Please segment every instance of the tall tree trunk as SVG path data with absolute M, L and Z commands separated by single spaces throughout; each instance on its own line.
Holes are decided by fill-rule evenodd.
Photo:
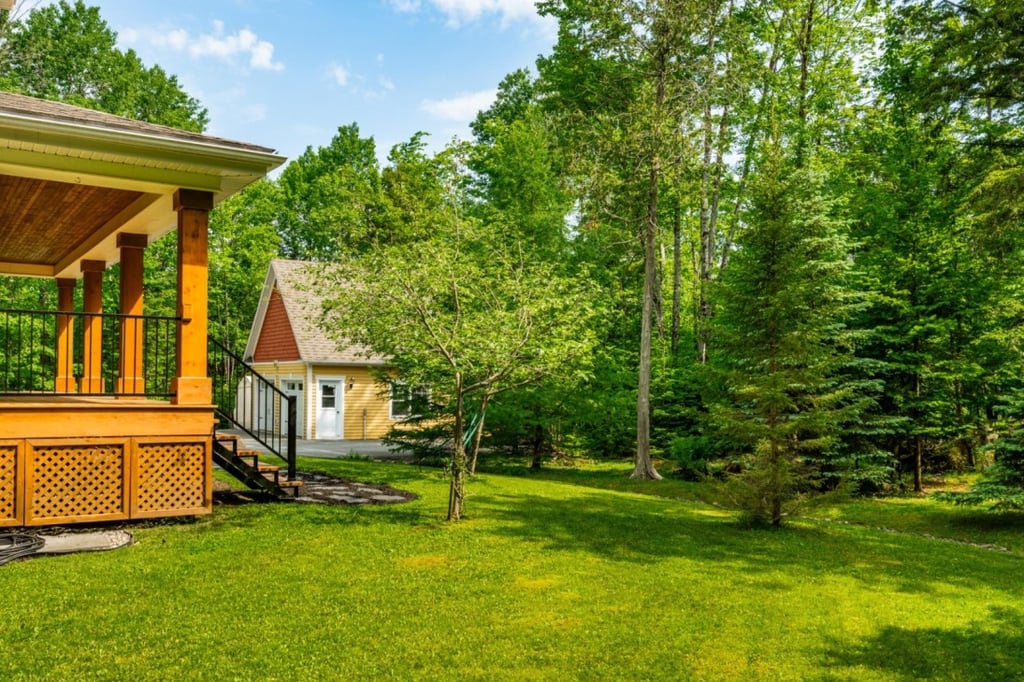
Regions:
M 698 281 L 699 296 L 697 328 L 697 363 L 707 364 L 711 313 L 710 288 L 715 257 L 715 221 L 717 217 L 717 188 L 720 184 L 712 177 L 714 140 L 713 113 L 711 103 L 717 83 L 715 53 L 717 36 L 716 29 L 721 3 L 715 2 L 710 5 L 708 14 L 707 65 L 703 97 L 704 101 L 702 121 L 703 136 L 702 173 L 700 188 L 700 209 L 699 213 L 700 249 Z
M 923 492 L 923 440 L 920 434 L 916 434 L 914 469 L 913 475 L 914 487 L 914 491 L 918 493 Z M 922 389 L 922 383 L 920 374 L 915 375 L 915 395 L 919 405 Z
M 534 431 L 532 439 L 532 456 L 530 469 L 536 471 L 541 469 L 544 438 L 544 427 L 540 424 L 534 425 Z
M 451 472 L 448 517 L 448 521 L 456 521 L 461 519 L 465 494 L 465 482 L 467 471 L 467 460 L 465 448 L 463 442 L 464 419 L 463 415 L 464 401 L 461 372 L 456 372 L 455 376 L 456 384 L 456 398 L 455 421 L 453 437 L 454 441 L 454 447 Z
M 656 284 L 656 269 L 655 242 L 657 230 L 656 219 L 659 172 L 655 163 L 649 172 L 648 205 L 643 228 L 644 240 L 644 277 L 642 307 L 641 341 L 639 371 L 637 411 L 637 451 L 634 470 L 630 478 L 649 480 L 657 480 L 661 477 L 653 466 L 650 449 L 650 397 L 652 366 L 652 347 L 654 300 L 654 291 Z
M 913 476 L 914 484 L 914 491 L 918 493 L 923 492 L 923 438 L 919 435 L 916 436 L 915 459 Z
M 682 240 L 682 215 L 680 195 L 681 187 L 681 176 L 678 157 L 675 164 L 675 174 L 674 178 L 675 192 L 673 211 L 673 267 L 671 329 L 670 341 L 672 354 L 675 355 L 678 351 L 681 310 L 681 290 L 682 268 L 681 254 Z
M 797 139 L 796 164 L 798 168 L 803 166 L 808 144 L 807 135 L 807 107 L 809 74 L 812 46 L 812 35 L 815 18 L 816 6 L 816 0 L 808 0 L 807 10 L 801 20 L 801 25 L 798 40 L 799 49 L 800 69 L 798 116 L 800 126 Z
M 650 431 L 653 322 L 657 282 L 657 267 L 656 250 L 659 186 L 661 175 L 658 132 L 666 95 L 667 67 L 667 46 L 662 46 L 657 54 L 656 93 L 656 102 L 652 124 L 651 163 L 648 176 L 647 201 L 642 230 L 642 239 L 644 251 L 644 277 L 642 301 L 642 317 L 637 406 L 637 449 L 634 470 L 630 477 L 637 479 L 652 480 L 662 479 L 652 463 L 650 447 Z
M 698 281 L 699 294 L 697 333 L 697 363 L 707 364 L 711 310 L 709 295 L 712 269 L 711 265 L 714 258 L 714 242 L 711 230 L 711 206 L 710 195 L 712 147 L 712 116 L 710 106 L 706 105 L 704 109 L 703 162 L 701 187 L 699 225 L 700 229 L 700 245 Z

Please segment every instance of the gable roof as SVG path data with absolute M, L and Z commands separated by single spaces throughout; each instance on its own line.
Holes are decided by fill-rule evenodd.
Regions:
M 331 264 L 292 260 L 276 259 L 270 262 L 259 304 L 249 336 L 244 356 L 245 362 L 251 362 L 256 351 L 273 294 L 277 292 L 284 306 L 299 354 L 299 359 L 309 363 L 355 366 L 383 366 L 387 364 L 384 357 L 373 355 L 367 356 L 367 347 L 355 344 L 341 347 L 320 328 L 319 322 L 328 292 L 319 283 L 325 271 L 331 271 Z

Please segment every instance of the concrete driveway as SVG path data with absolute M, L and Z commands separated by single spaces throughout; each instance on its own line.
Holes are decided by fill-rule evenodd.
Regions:
M 355 456 L 366 457 L 378 460 L 407 461 L 411 459 L 411 455 L 403 451 L 391 451 L 378 440 L 307 440 L 299 439 L 296 446 L 298 456 L 313 457 L 336 458 Z
M 367 457 L 375 460 L 386 461 L 408 461 L 412 458 L 409 453 L 400 451 L 396 452 L 390 450 L 378 440 L 313 440 L 297 439 L 296 444 L 297 455 L 304 457 L 339 458 L 348 457 Z M 243 432 L 236 430 L 225 429 L 226 432 L 235 433 L 241 437 L 243 449 L 266 451 L 263 446 Z

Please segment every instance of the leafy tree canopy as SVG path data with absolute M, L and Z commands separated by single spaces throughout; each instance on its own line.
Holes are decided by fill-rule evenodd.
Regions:
M 13 18 L 0 28 L 0 89 L 45 99 L 57 100 L 131 118 L 197 132 L 203 131 L 208 123 L 208 114 L 198 101 L 184 92 L 175 76 L 168 74 L 158 66 L 146 67 L 133 50 L 122 51 L 116 47 L 116 35 L 102 18 L 97 7 L 89 7 L 81 0 L 61 0 L 56 4 L 37 8 L 22 18 Z

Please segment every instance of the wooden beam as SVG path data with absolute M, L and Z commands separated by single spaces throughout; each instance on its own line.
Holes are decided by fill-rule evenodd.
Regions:
M 121 332 L 120 365 L 117 392 L 123 394 L 145 394 L 145 387 L 143 357 L 144 322 L 141 317 L 143 313 L 143 276 L 144 272 L 143 261 L 144 249 L 147 243 L 147 234 L 118 233 L 117 244 L 120 250 L 120 314 L 133 317 L 121 319 Z
M 83 375 L 80 389 L 82 393 L 100 394 L 106 392 L 102 375 L 102 280 L 106 265 L 103 261 L 85 260 L 80 265 L 83 276 L 83 311 L 86 315 L 84 322 Z
M 22 263 L 18 262 L 0 261 L 0 274 L 20 276 L 39 277 L 52 278 L 55 274 L 55 268 L 51 265 Z
M 208 291 L 208 215 L 213 205 L 213 193 L 182 189 L 174 194 L 174 208 L 178 216 L 178 246 L 177 257 L 178 315 L 182 318 L 178 324 L 176 375 L 172 384 L 173 402 L 180 405 L 211 404 L 212 400 L 212 382 L 207 375 Z
M 74 393 L 77 389 L 73 368 L 74 364 L 73 350 L 74 344 L 74 317 L 70 315 L 58 315 L 57 320 L 57 372 L 55 382 L 55 392 L 60 393 Z M 74 309 L 74 294 L 77 280 L 68 278 L 57 279 L 58 295 L 58 311 L 72 313 Z

